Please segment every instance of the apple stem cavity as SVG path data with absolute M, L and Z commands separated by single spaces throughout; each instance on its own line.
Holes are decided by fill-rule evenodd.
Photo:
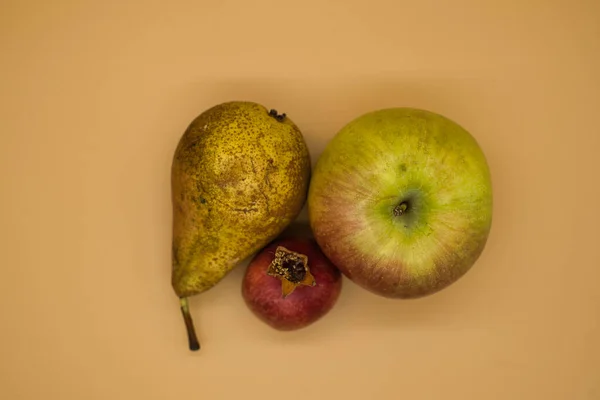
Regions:
M 189 345 L 189 349 L 192 351 L 196 351 L 200 349 L 200 345 L 196 335 L 194 324 L 192 318 L 190 314 L 189 309 L 188 299 L 184 297 L 180 299 L 181 310 L 184 320 L 186 327 L 188 337 Z
M 408 208 L 408 203 L 406 202 L 401 202 L 401 203 L 395 206 L 393 210 L 393 215 L 396 217 L 403 216 L 401 215 L 405 214 Z

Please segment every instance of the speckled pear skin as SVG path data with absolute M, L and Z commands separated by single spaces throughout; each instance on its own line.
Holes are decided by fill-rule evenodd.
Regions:
M 243 260 L 257 252 L 278 236 L 299 214 L 306 200 L 311 170 L 310 155 L 301 132 L 291 119 L 252 102 L 235 101 L 216 105 L 195 118 L 184 133 L 175 151 L 171 173 L 173 217 L 172 254 L 172 285 L 178 297 L 183 298 L 207 291 L 218 283 Z

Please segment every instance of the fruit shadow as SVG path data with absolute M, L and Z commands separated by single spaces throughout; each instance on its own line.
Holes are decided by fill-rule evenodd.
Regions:
M 405 73 L 400 79 L 397 74 L 366 75 L 316 80 L 308 78 L 276 78 L 252 79 L 234 78 L 227 80 L 201 79 L 172 94 L 187 111 L 187 122 L 212 105 L 231 100 L 245 100 L 254 101 L 288 115 L 301 129 L 307 142 L 313 166 L 329 141 L 344 125 L 363 113 L 380 108 L 406 106 L 427 109 L 441 113 L 457 121 L 474 133 L 487 155 L 494 172 L 496 164 L 501 164 L 500 156 L 494 152 L 487 127 L 483 125 L 487 113 L 493 112 L 493 104 L 498 104 L 498 96 L 506 96 L 507 104 L 511 103 L 509 93 L 502 91 L 496 86 L 492 90 L 475 77 L 445 77 L 420 71 Z M 204 308 L 204 313 L 211 313 L 210 309 L 224 303 L 226 297 L 239 310 L 231 311 L 244 329 L 244 334 L 282 343 L 316 341 L 323 337 L 324 331 L 334 331 L 377 326 L 384 329 L 437 327 L 452 323 L 458 316 L 465 321 L 472 319 L 481 311 L 481 304 L 477 305 L 484 296 L 484 291 L 494 283 L 483 280 L 485 267 L 480 260 L 467 275 L 445 290 L 423 298 L 408 300 L 388 299 L 372 294 L 345 278 L 339 300 L 331 312 L 312 325 L 294 332 L 277 332 L 257 320 L 245 306 L 241 297 L 241 283 L 247 262 L 247 260 L 225 277 L 221 284 L 191 301 L 192 308 L 196 310 Z M 308 219 L 306 205 L 296 221 L 304 224 Z M 182 133 L 175 128 L 171 133 L 175 141 Z M 199 323 L 200 336 L 203 329 Z
M 221 284 L 201 295 L 190 299 L 194 316 L 197 320 L 197 330 L 204 344 L 210 345 L 214 338 L 225 341 L 223 326 L 236 326 L 240 328 L 226 335 L 242 335 L 253 342 L 282 346 L 290 345 L 299 346 L 326 346 L 329 341 L 360 330 L 381 332 L 437 330 L 451 329 L 456 326 L 463 328 L 471 327 L 480 317 L 483 292 L 474 278 L 466 276 L 447 289 L 424 298 L 408 300 L 388 299 L 372 294 L 344 277 L 340 297 L 331 311 L 309 326 L 293 331 L 278 331 L 270 327 L 253 314 L 243 301 L 241 293 L 241 286 L 247 264 L 243 262 L 225 278 Z M 224 314 L 230 321 L 223 322 Z M 231 337 L 233 343 L 237 340 Z
M 330 312 L 309 326 L 293 331 L 278 331 L 270 327 L 253 314 L 243 301 L 241 290 L 242 282 L 250 257 L 227 275 L 219 285 L 200 296 L 196 296 L 190 299 L 193 312 L 202 322 L 197 325 L 199 334 L 208 346 L 215 336 L 224 341 L 223 330 L 210 321 L 222 319 L 225 314 L 229 320 L 225 324 L 238 326 L 241 333 L 233 333 L 234 336 L 241 334 L 251 341 L 280 346 L 327 346 L 328 341 L 358 330 L 376 330 L 380 332 L 436 330 L 451 329 L 457 325 L 465 328 L 473 325 L 481 316 L 481 304 L 485 293 L 480 280 L 481 271 L 477 271 L 477 266 L 458 281 L 446 289 L 432 295 L 417 299 L 405 300 L 384 298 L 363 289 L 344 276 L 340 297 Z M 297 223 L 282 235 L 309 234 L 305 223 Z

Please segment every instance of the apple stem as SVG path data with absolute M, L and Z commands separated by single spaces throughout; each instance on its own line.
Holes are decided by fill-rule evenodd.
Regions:
M 393 212 L 394 216 L 400 216 L 404 214 L 408 207 L 408 205 L 406 202 L 402 202 L 394 207 Z
M 181 311 L 183 316 L 186 327 L 188 337 L 189 345 L 189 349 L 192 351 L 196 351 L 200 349 L 200 345 L 196 335 L 194 324 L 191 316 L 189 310 L 189 306 L 187 297 L 183 297 L 185 298 L 180 298 Z

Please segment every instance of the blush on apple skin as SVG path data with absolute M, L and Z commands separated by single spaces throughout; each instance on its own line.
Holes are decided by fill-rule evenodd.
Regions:
M 296 237 L 288 237 L 275 240 L 256 255 L 248 265 L 242 284 L 242 295 L 246 304 L 256 317 L 277 330 L 286 331 L 300 329 L 314 323 L 328 313 L 334 306 L 340 294 L 342 286 L 342 274 L 325 256 L 312 238 Z M 280 279 L 267 275 L 268 267 L 273 260 L 277 246 L 282 246 L 292 251 L 306 255 L 308 259 L 308 267 L 316 282 L 315 286 L 299 286 L 290 294 L 284 298 L 282 294 L 282 283 Z
M 366 113 L 350 122 L 337 133 L 321 154 L 312 171 L 307 201 L 308 217 L 313 235 L 324 254 L 350 280 L 375 294 L 388 298 L 407 299 L 431 295 L 453 284 L 472 268 L 484 250 L 491 228 L 493 213 L 493 190 L 490 170 L 484 152 L 472 135 L 458 124 L 441 115 L 429 111 L 410 108 L 387 108 Z

